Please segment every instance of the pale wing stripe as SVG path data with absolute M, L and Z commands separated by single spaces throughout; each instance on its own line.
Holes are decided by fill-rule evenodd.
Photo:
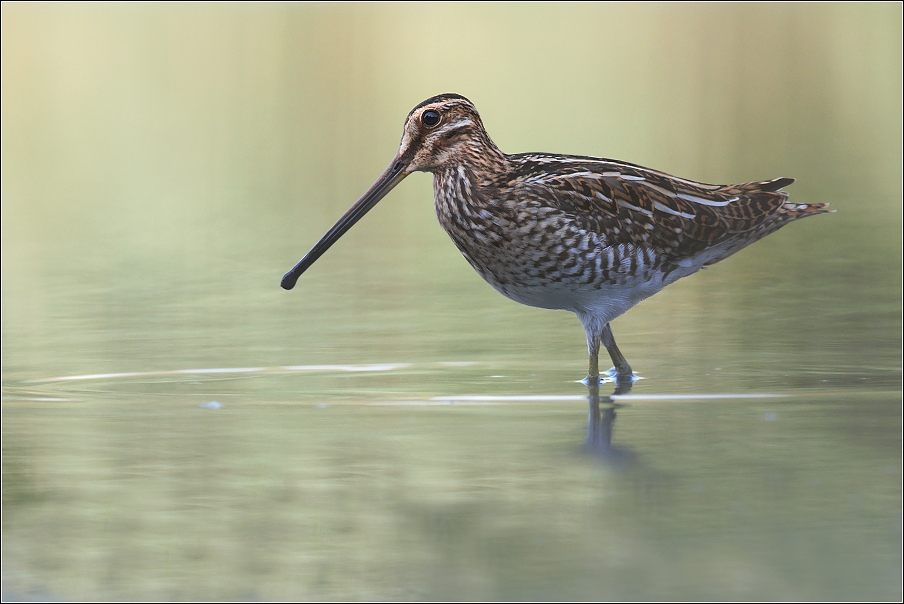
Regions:
M 531 157 L 531 160 L 543 163 L 584 164 L 601 164 L 606 167 L 611 166 L 618 166 L 619 162 L 609 159 L 586 157 L 573 158 L 569 157 L 558 157 L 552 156 L 538 155 Z M 640 166 L 633 166 L 625 166 L 634 171 L 639 171 L 683 183 L 698 188 L 709 190 L 719 190 L 723 185 L 715 185 L 693 181 L 678 177 L 656 170 Z M 621 176 L 621 172 L 606 172 L 601 176 Z M 526 154 L 529 158 L 531 154 Z
M 579 176 L 584 177 L 599 177 L 599 175 L 595 173 L 587 171 L 582 172 L 575 172 L 566 174 L 556 175 L 552 175 L 556 179 L 567 179 L 571 177 Z
M 595 191 L 594 193 L 596 197 L 608 203 L 611 203 L 611 199 L 610 199 L 601 193 L 602 192 Z
M 663 188 L 648 181 L 644 181 L 644 185 L 668 197 L 675 198 L 676 194 L 673 192 Z
M 626 207 L 633 210 L 638 211 L 650 217 L 654 216 L 651 211 L 638 207 L 628 203 L 623 200 L 619 199 L 617 203 L 618 205 Z
M 698 197 L 692 195 L 682 194 L 677 194 L 677 197 L 694 203 L 698 203 L 702 205 L 712 206 L 719 207 L 728 205 L 733 200 L 723 201 L 717 201 L 709 200 Z
M 573 172 L 565 174 L 557 174 L 541 175 L 539 176 L 547 178 L 550 180 L 567 180 L 573 177 L 596 178 L 596 179 L 616 176 L 620 176 L 620 173 L 614 172 L 599 173 L 587 171 L 580 172 Z
M 690 214 L 677 211 L 656 201 L 653 201 L 654 208 L 655 208 L 666 213 L 685 218 L 690 219 L 696 218 L 696 214 Z
M 709 190 L 716 190 L 722 188 L 722 185 L 715 185 L 697 182 L 677 177 L 653 170 L 647 169 L 650 172 L 674 181 Z
M 560 175 L 556 174 L 548 176 L 550 180 L 567 180 L 573 177 L 596 178 L 606 178 L 617 177 L 625 180 L 634 181 L 645 181 L 646 177 L 622 174 L 619 172 L 613 172 L 597 173 L 586 171 L 582 172 L 576 172 Z

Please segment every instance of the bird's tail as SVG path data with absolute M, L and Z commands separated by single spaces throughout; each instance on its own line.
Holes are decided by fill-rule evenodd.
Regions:
M 837 212 L 833 209 L 828 209 L 830 203 L 802 204 L 785 202 L 778 212 L 787 220 L 796 220 L 811 215 Z
M 803 204 L 785 202 L 770 218 L 751 230 L 722 242 L 713 256 L 705 262 L 703 266 L 709 266 L 733 254 L 751 244 L 776 231 L 790 222 L 812 215 L 837 212 L 828 208 L 829 203 Z

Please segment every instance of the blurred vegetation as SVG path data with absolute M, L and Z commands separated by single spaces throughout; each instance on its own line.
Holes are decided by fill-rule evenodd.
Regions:
M 531 327 L 557 355 L 581 340 L 574 320 L 515 306 L 480 282 L 434 222 L 429 175 L 411 176 L 306 276 L 301 290 L 288 294 L 272 286 L 380 172 L 395 150 L 405 114 L 415 103 L 440 91 L 462 92 L 477 104 L 493 138 L 506 151 L 544 150 L 620 158 L 703 181 L 730 182 L 794 175 L 793 200 L 831 202 L 840 213 L 793 226 L 715 269 L 745 300 L 712 301 L 720 293 L 700 276 L 680 284 L 678 298 L 717 308 L 772 305 L 777 298 L 802 300 L 816 324 L 880 298 L 887 306 L 883 321 L 901 310 L 901 10 L 899 5 L 673 5 L 459 6 L 455 5 L 73 6 L 3 5 L 2 244 L 4 367 L 23 371 L 48 362 L 46 344 L 77 353 L 54 360 L 51 373 L 146 368 L 174 355 L 221 363 L 203 337 L 187 337 L 176 346 L 147 341 L 163 331 L 213 333 L 273 365 L 287 349 L 301 362 L 314 362 L 329 353 L 320 343 L 340 340 L 345 327 L 368 334 L 386 324 L 381 307 L 409 306 L 398 342 L 403 356 L 431 354 L 423 345 L 403 346 L 434 326 L 426 348 L 449 355 L 448 336 L 490 329 L 500 316 Z M 652 323 L 676 301 L 654 298 L 623 319 L 631 333 Z M 123 356 L 117 337 L 126 330 L 145 341 Z M 365 351 L 343 349 L 344 359 L 371 362 Z M 323 321 L 324 309 L 341 310 L 341 319 Z M 310 334 L 303 348 L 294 344 L 299 333 Z M 792 288 L 781 296 L 762 288 Z M 460 295 L 480 302 L 461 305 Z

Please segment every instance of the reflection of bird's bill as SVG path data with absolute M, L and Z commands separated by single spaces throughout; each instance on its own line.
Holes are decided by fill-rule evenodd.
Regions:
M 409 174 L 404 169 L 408 163 L 397 156 L 386 170 L 379 178 L 363 195 L 334 225 L 296 265 L 282 277 L 281 286 L 288 291 L 293 288 L 301 274 L 315 262 L 323 254 L 344 234 L 402 180 Z

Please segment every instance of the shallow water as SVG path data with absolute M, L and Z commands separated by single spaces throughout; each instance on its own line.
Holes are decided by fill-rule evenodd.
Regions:
M 405 6 L 149 7 L 3 6 L 2 277 L 3 599 L 742 599 L 900 600 L 901 596 L 901 79 L 899 6 L 567 7 L 443 7 L 425 24 Z M 378 175 L 395 151 L 404 115 L 423 98 L 448 89 L 472 97 L 497 144 L 510 153 L 535 149 L 617 157 L 704 181 L 738 181 L 795 175 L 792 201 L 831 202 L 838 213 L 795 223 L 714 267 L 677 283 L 613 322 L 614 336 L 641 379 L 623 396 L 588 398 L 584 335 L 574 315 L 518 306 L 482 283 L 434 221 L 429 176 L 412 175 L 308 271 L 291 293 L 278 280 Z M 539 69 L 585 88 L 528 86 Z M 450 56 L 447 42 L 468 41 Z

